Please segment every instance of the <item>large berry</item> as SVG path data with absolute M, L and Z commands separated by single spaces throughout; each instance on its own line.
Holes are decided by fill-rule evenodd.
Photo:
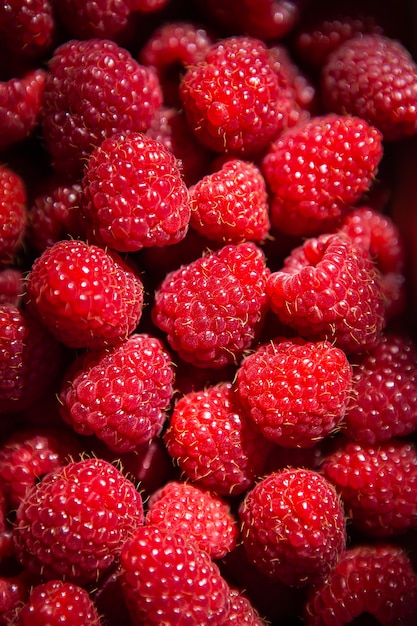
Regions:
M 16 172 L 5 165 L 0 164 L 0 266 L 11 264 L 22 247 L 27 223 L 27 192 L 23 178 Z
M 47 249 L 34 262 L 27 280 L 26 302 L 30 309 L 59 341 L 70 347 L 80 347 L 100 348 L 106 345 L 113 345 L 127 338 L 135 329 L 142 314 L 143 300 L 143 286 L 141 280 L 122 260 L 118 255 L 82 241 L 62 240 Z
M 273 472 L 260 481 L 246 496 L 240 508 L 240 516 L 242 524 L 242 537 L 246 552 L 250 560 L 265 574 L 288 585 L 303 586 L 318 582 L 325 577 L 341 556 L 346 544 L 346 533 L 344 513 L 336 492 L 332 485 L 318 473 L 310 470 L 288 468 L 279 472 Z
M 71 463 L 56 471 L 49 474 L 31 490 L 18 508 L 14 537 L 15 552 L 19 562 L 33 574 L 40 575 L 46 580 L 59 579 L 82 585 L 96 581 L 118 561 L 122 546 L 135 529 L 143 523 L 143 508 L 141 496 L 133 484 L 113 465 L 101 459 L 87 459 Z

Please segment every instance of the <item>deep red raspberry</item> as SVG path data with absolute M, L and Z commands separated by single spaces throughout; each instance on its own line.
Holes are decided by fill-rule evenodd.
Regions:
M 242 408 L 237 402 L 231 383 L 220 383 L 201 391 L 190 392 L 179 399 L 173 410 L 169 427 L 165 435 L 168 451 L 188 478 L 194 482 L 219 494 L 239 494 L 251 487 L 256 479 L 263 474 L 272 444 L 262 436 L 245 414 Z
M 375 623 L 391 626 L 398 624 L 405 626 L 414 626 L 417 612 L 417 577 L 405 552 L 397 546 L 386 544 L 362 545 L 347 549 L 326 580 L 316 587 L 310 589 L 304 615 L 306 626 L 341 626 L 352 623 L 365 624 Z
M 247 410 L 250 417 L 265 436 L 281 446 L 296 447 L 311 447 L 333 431 L 342 420 L 350 397 L 352 377 L 351 367 L 344 352 L 327 342 L 309 342 L 297 338 L 289 340 L 278 338 L 263 344 L 243 360 L 237 372 L 236 387 L 240 401 Z
M 150 442 L 152 438 L 160 434 L 166 418 L 166 412 L 173 395 L 174 370 L 170 358 L 160 340 L 145 334 L 133 334 L 126 341 L 115 347 L 96 352 L 87 353 L 76 360 L 64 377 L 59 397 L 61 404 L 61 416 L 79 433 L 85 435 L 94 434 L 101 439 L 115 452 L 127 452 Z
M 50 0 L 14 0 L 0 5 L 0 37 L 2 53 L 7 59 L 6 55 L 27 61 L 36 61 L 48 53 L 55 39 L 55 22 L 52 3 Z
M 190 188 L 191 210 L 190 226 L 209 239 L 224 243 L 238 243 L 244 241 L 250 241 L 261 242 L 267 237 L 270 226 L 268 201 L 265 182 L 260 170 L 255 164 L 237 159 L 233 159 L 225 162 L 220 170 L 207 175 Z
M 174 155 L 166 149 L 162 143 L 144 134 L 133 132 L 129 134 L 118 133 L 107 139 L 93 151 L 86 166 L 83 181 L 83 188 L 85 199 L 84 209 L 90 222 L 93 234 L 97 241 L 119 251 L 136 251 L 143 247 L 161 246 L 177 243 L 186 235 L 190 218 L 189 195 Z
M 343 235 L 331 234 L 305 240 L 304 244 L 294 249 L 280 270 L 271 274 L 268 280 L 267 289 L 272 309 L 283 323 L 296 330 L 302 336 L 312 340 L 328 340 L 349 353 L 359 352 L 371 348 L 378 340 L 385 324 L 383 295 L 381 290 L 380 275 L 368 253 L 364 248 L 356 246 L 350 239 Z
M 338 497 L 332 485 L 318 473 L 310 470 L 288 468 L 280 472 L 271 473 L 263 479 L 246 495 L 239 512 L 242 525 L 242 539 L 249 559 L 265 574 L 288 585 L 305 586 L 320 581 L 338 561 L 346 545 L 346 530 L 344 513 Z
M 327 479 L 335 485 L 344 503 L 346 512 L 354 527 L 369 536 L 382 537 L 394 536 L 417 526 L 417 451 L 412 443 L 391 438 L 389 441 L 372 444 L 362 444 L 348 441 L 341 443 L 337 449 L 325 457 L 322 470 Z
M 8 412 L 18 412 L 36 402 L 56 381 L 62 370 L 63 360 L 63 348 L 44 327 L 25 310 L 12 305 L 0 305 L 0 414 Z
M 148 508 L 145 520 L 147 525 L 155 525 L 160 529 L 182 534 L 187 540 L 195 541 L 201 550 L 205 551 L 214 559 L 222 558 L 237 544 L 238 530 L 235 518 L 231 512 L 229 504 L 218 496 L 193 484 L 179 481 L 171 481 L 152 494 L 147 504 Z
M 270 214 L 272 225 L 276 228 L 289 234 L 307 236 L 328 232 L 338 225 L 342 217 L 370 186 L 375 177 L 382 154 L 382 135 L 378 130 L 360 118 L 344 115 L 329 114 L 313 117 L 308 121 L 286 131 L 274 142 L 262 162 L 262 168 L 271 193 Z
M 14 624 L 18 613 L 27 600 L 29 595 L 29 587 L 25 573 L 20 573 L 16 576 L 0 577 L 0 624 L 3 626 Z
M 0 266 L 5 264 L 8 265 L 14 261 L 16 255 L 21 249 L 25 234 L 27 222 L 27 194 L 25 184 L 22 177 L 16 172 L 4 164 L 0 164 Z
M 135 529 L 143 523 L 143 508 L 141 496 L 133 484 L 113 465 L 101 459 L 87 459 L 71 463 L 48 475 L 30 491 L 17 510 L 17 521 L 14 532 L 14 541 L 16 556 L 19 562 L 33 574 L 40 575 L 46 580 L 60 579 L 82 585 L 95 582 L 118 561 L 122 546 Z
M 229 608 L 226 620 L 221 625 L 238 626 L 266 626 L 267 622 L 262 620 L 258 612 L 247 597 L 241 593 L 236 589 L 231 588 L 229 594 Z
M 20 305 L 24 292 L 25 278 L 23 273 L 20 269 L 14 268 L 6 268 L 1 270 L 0 271 L 0 305 L 9 304 L 16 306 Z
M 199 624 L 199 626 L 219 626 L 227 615 L 229 602 L 229 587 L 222 577 L 218 568 L 206 552 L 199 549 L 193 541 L 188 542 L 182 535 L 150 525 L 139 528 L 131 538 L 127 540 L 123 547 L 121 557 L 123 591 L 134 625 L 160 626 L 162 624 Z
M 69 240 L 57 242 L 36 259 L 27 280 L 26 300 L 29 308 L 46 326 L 57 339 L 68 346 L 97 348 L 115 344 L 127 338 L 135 329 L 141 316 L 143 304 L 143 286 L 140 279 L 122 260 L 118 255 L 81 241 Z
M 322 72 L 321 90 L 324 103 L 327 110 L 343 114 L 357 115 L 379 129 L 383 134 L 385 140 L 397 140 L 417 133 L 417 65 L 408 51 L 401 42 L 375 33 L 355 38 L 340 45 L 328 58 Z
M 225 39 L 212 46 L 203 61 L 189 67 L 184 76 L 180 88 L 180 94 L 189 124 L 202 144 L 218 153 L 229 152 L 239 155 L 251 155 L 265 149 L 276 135 L 283 123 L 283 116 L 280 112 L 280 88 L 278 78 L 270 64 L 266 46 L 260 40 L 244 36 Z
M 101 621 L 96 608 L 86 590 L 69 582 L 63 582 L 59 580 L 52 580 L 43 584 L 39 584 L 32 589 L 29 599 L 20 610 L 15 626 L 60 626 L 100 626 Z
M 152 313 L 156 326 L 167 333 L 167 338 L 171 346 L 184 361 L 192 363 L 198 367 L 220 368 L 238 361 L 246 349 L 251 347 L 262 324 L 267 305 L 266 284 L 269 273 L 262 250 L 252 242 L 233 245 L 228 245 L 215 252 L 206 254 L 192 262 L 168 274 L 155 293 L 155 302 Z
M 42 108 L 42 125 L 43 137 L 56 169 L 67 174 L 79 175 L 93 149 L 102 143 L 104 139 L 118 132 L 143 132 L 149 127 L 155 112 L 163 101 L 158 80 L 154 72 L 135 61 L 127 50 L 119 46 L 115 42 L 103 39 L 89 39 L 85 41 L 69 40 L 56 49 L 49 63 Z
M 112 40 L 123 41 L 125 33 L 128 29 L 129 19 L 131 12 L 131 0 L 122 0 L 110 3 L 106 0 L 54 0 L 54 7 L 59 17 L 67 32 L 73 37 L 80 39 L 102 38 Z

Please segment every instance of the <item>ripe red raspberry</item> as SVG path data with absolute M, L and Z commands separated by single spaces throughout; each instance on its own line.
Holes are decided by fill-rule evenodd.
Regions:
M 15 626 L 60 626 L 100 626 L 101 622 L 97 611 L 87 591 L 81 587 L 68 582 L 63 582 L 59 580 L 52 580 L 33 587 L 29 598 L 19 611 Z
M 417 526 L 417 451 L 412 443 L 391 438 L 389 441 L 372 444 L 362 444 L 348 441 L 341 443 L 335 451 L 327 455 L 321 469 L 326 478 L 335 485 L 343 500 L 346 512 L 354 527 L 367 535 L 378 537 L 385 537 L 397 535 Z
M 127 50 L 119 46 L 115 42 L 103 39 L 89 39 L 84 41 L 70 40 L 65 42 L 55 50 L 49 63 L 42 108 L 42 134 L 55 168 L 69 175 L 80 175 L 87 159 L 93 150 L 108 137 L 118 132 L 144 132 L 149 127 L 154 114 L 163 101 L 158 80 L 154 72 L 135 61 Z
M 237 522 L 231 512 L 229 504 L 216 495 L 190 483 L 175 481 L 171 481 L 153 493 L 147 504 L 148 508 L 145 520 L 147 525 L 154 525 L 163 530 L 181 534 L 189 541 L 195 541 L 199 548 L 205 551 L 214 559 L 222 558 L 236 545 L 238 534 Z
M 417 133 L 417 65 L 408 51 L 401 42 L 375 33 L 352 39 L 340 45 L 328 58 L 322 72 L 321 90 L 324 103 L 327 110 L 343 114 L 357 115 L 379 129 L 386 140 L 397 140 Z
M 25 234 L 27 222 L 27 194 L 25 184 L 22 177 L 16 172 L 4 164 L 0 164 L 0 265 L 8 265 L 12 263 L 22 246 Z
M 128 31 L 129 19 L 131 12 L 131 0 L 121 0 L 116 3 L 110 3 L 106 0 L 54 0 L 54 7 L 61 22 L 64 26 L 67 32 L 73 37 L 86 40 L 94 38 L 99 38 L 113 40 L 120 42 L 124 40 L 125 31 Z
M 250 241 L 261 242 L 267 237 L 270 226 L 268 201 L 265 182 L 260 170 L 255 164 L 237 159 L 233 159 L 225 162 L 220 170 L 207 175 L 190 188 L 191 210 L 190 226 L 209 239 L 223 243 L 239 243 L 243 241 Z
M 417 612 L 417 577 L 405 552 L 397 546 L 385 544 L 355 546 L 346 550 L 326 580 L 319 585 L 310 589 L 304 613 L 305 626 L 321 626 L 325 623 L 329 626 L 341 626 L 352 623 L 370 624 L 374 622 L 386 626 L 414 626 Z
M 160 434 L 166 417 L 166 412 L 173 395 L 174 372 L 170 357 L 160 340 L 145 334 L 133 334 L 124 342 L 112 348 L 84 354 L 74 361 L 64 378 L 59 397 L 61 405 L 60 409 L 62 418 L 74 427 L 76 432 L 85 435 L 94 434 L 105 442 L 110 449 L 117 452 L 127 452 L 150 442 L 152 438 Z
M 304 244 L 294 249 L 284 263 L 282 269 L 271 274 L 268 280 L 267 289 L 272 309 L 283 323 L 294 329 L 302 336 L 311 340 L 326 340 L 334 343 L 340 348 L 349 353 L 364 351 L 371 348 L 378 340 L 385 323 L 384 303 L 380 281 L 380 275 L 368 253 L 364 248 L 356 246 L 348 237 L 337 234 L 332 234 L 307 239 Z
M 238 361 L 246 349 L 251 347 L 262 324 L 267 305 L 266 284 L 269 273 L 262 250 L 253 243 L 234 244 L 227 245 L 215 252 L 206 254 L 191 263 L 169 273 L 155 293 L 155 301 L 152 313 L 155 325 L 166 333 L 168 342 L 184 361 L 192 363 L 198 367 L 220 368 Z
M 165 441 L 169 452 L 189 479 L 201 486 L 222 495 L 235 495 L 246 491 L 264 471 L 267 460 L 272 444 L 262 436 L 245 414 L 242 408 L 237 402 L 231 383 L 220 383 L 201 391 L 190 392 L 179 399 L 173 410 L 169 427 L 165 435 Z
M 344 513 L 338 497 L 332 485 L 318 473 L 310 470 L 288 468 L 279 472 L 272 473 L 263 479 L 246 495 L 239 512 L 242 525 L 242 539 L 248 557 L 260 570 L 274 580 L 278 580 L 288 585 L 305 586 L 318 582 L 325 577 L 339 559 L 346 545 L 346 530 Z
M 163 624 L 199 624 L 199 626 L 219 626 L 224 623 L 229 607 L 229 587 L 222 577 L 218 568 L 206 552 L 199 549 L 193 541 L 189 541 L 180 534 L 149 525 L 141 527 L 124 544 L 121 555 L 122 577 L 122 587 L 132 620 L 132 624 L 136 626 L 143 624 L 159 626 Z
M 352 378 L 351 367 L 344 352 L 325 341 L 315 343 L 296 338 L 292 339 L 277 338 L 267 343 L 263 344 L 243 360 L 237 372 L 236 387 L 240 401 L 247 410 L 250 417 L 259 428 L 264 436 L 282 446 L 295 447 L 310 447 L 333 431 L 342 420 L 350 397 Z
M 262 619 L 257 611 L 246 596 L 239 592 L 239 590 L 231 588 L 229 594 L 229 608 L 225 625 L 233 626 L 266 626 L 267 622 Z
M 24 292 L 25 278 L 23 273 L 20 269 L 14 268 L 7 268 L 0 270 L 0 305 L 9 304 L 16 306 L 16 307 L 20 305 Z
M 190 217 L 189 197 L 188 191 L 175 158 L 160 142 L 140 133 L 133 133 L 128 134 L 118 133 L 107 139 L 93 151 L 84 170 L 83 187 L 85 198 L 84 208 L 96 241 L 119 251 L 136 251 L 143 247 L 161 246 L 178 243 L 186 234 Z
M 95 582 L 119 560 L 121 548 L 126 540 L 143 521 L 143 508 L 141 496 L 132 483 L 113 465 L 101 459 L 87 459 L 71 463 L 49 474 L 29 492 L 17 511 L 13 538 L 17 560 L 30 572 L 47 580 L 59 579 L 82 585 Z
M 0 4 L 0 30 L 1 52 L 5 59 L 15 61 L 15 56 L 19 60 L 27 62 L 33 62 L 45 56 L 49 51 L 55 39 L 55 22 L 52 3 L 50 0 L 13 0 L 9 2 Z
M 118 255 L 81 241 L 69 240 L 56 243 L 35 260 L 27 280 L 26 302 L 31 311 L 40 319 L 57 339 L 69 347 L 78 347 L 101 348 L 107 345 L 113 345 L 127 338 L 135 329 L 142 314 L 143 300 L 143 286 L 140 279 L 122 260 Z
M 265 149 L 281 128 L 283 117 L 280 111 L 280 88 L 278 78 L 270 64 L 267 49 L 263 42 L 257 39 L 242 36 L 227 38 L 212 46 L 202 61 L 188 68 L 180 86 L 180 94 L 185 112 L 190 125 L 201 143 L 217 153 L 229 152 L 239 155 L 253 155 Z
M 272 225 L 279 230 L 292 235 L 310 236 L 328 232 L 338 225 L 342 217 L 370 186 L 375 177 L 382 154 L 382 136 L 380 132 L 365 121 L 356 117 L 331 114 L 313 117 L 308 121 L 284 132 L 271 146 L 262 163 L 262 168 L 271 193 L 270 214 Z

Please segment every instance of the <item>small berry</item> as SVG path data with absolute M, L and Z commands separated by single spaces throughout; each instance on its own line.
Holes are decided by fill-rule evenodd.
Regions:
M 123 40 L 123 36 L 128 29 L 131 10 L 131 0 L 120 0 L 117 2 L 110 3 L 106 0 L 54 0 L 54 7 L 59 17 L 60 21 L 71 36 L 80 39 L 86 40 L 94 38 L 99 38 L 119 41 Z
M 27 191 L 22 177 L 16 172 L 5 165 L 0 164 L 0 265 L 8 265 L 12 264 L 16 256 L 21 250 L 26 232 L 27 220 Z
M 18 307 L 21 303 L 24 292 L 25 278 L 23 272 L 19 269 L 11 267 L 10 268 L 0 269 L 0 305 L 6 304 L 10 304 Z
M 12 57 L 14 62 L 16 56 L 19 61 L 33 62 L 45 56 L 49 51 L 55 39 L 55 24 L 53 3 L 49 0 L 13 0 L 9 2 L 0 4 L 0 37 L 2 52 L 5 58 Z

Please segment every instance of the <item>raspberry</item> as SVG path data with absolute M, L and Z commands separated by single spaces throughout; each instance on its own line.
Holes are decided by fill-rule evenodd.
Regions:
M 80 347 L 101 348 L 107 345 L 113 345 L 127 338 L 135 329 L 141 316 L 143 303 L 143 286 L 137 275 L 114 253 L 107 253 L 101 248 L 79 241 L 65 240 L 56 243 L 35 260 L 27 280 L 26 302 L 31 311 L 40 319 L 57 339 L 69 347 Z
M 405 626 L 414 626 L 417 612 L 417 577 L 406 554 L 401 548 L 387 544 L 361 545 L 347 549 L 325 581 L 310 590 L 304 616 L 306 626 L 320 626 L 324 623 L 329 626 L 342 626 L 352 623 L 367 623 L 373 618 L 380 624 L 391 626 L 398 624 Z M 362 617 L 364 621 L 358 621 Z
M 327 109 L 339 113 L 357 115 L 379 129 L 387 141 L 397 140 L 415 134 L 417 130 L 417 65 L 406 48 L 399 41 L 374 33 L 352 39 L 339 46 L 329 57 L 322 71 L 322 92 L 324 104 Z
M 11 264 L 22 247 L 27 225 L 27 194 L 25 185 L 23 179 L 17 172 L 0 163 L 0 265 L 7 265 Z
M 175 157 L 160 142 L 140 133 L 116 134 L 106 140 L 93 151 L 86 166 L 83 181 L 83 189 L 85 197 L 85 210 L 95 238 L 101 243 L 119 251 L 134 251 L 144 247 L 167 245 L 179 242 L 186 234 L 190 217 L 188 190 L 182 179 Z
M 190 226 L 209 239 L 223 243 L 239 243 L 243 241 L 251 241 L 260 242 L 266 238 L 270 229 L 268 200 L 264 179 L 257 165 L 237 159 L 233 159 L 225 162 L 219 171 L 207 175 L 190 189 L 191 209 Z
M 244 359 L 237 371 L 236 386 L 240 401 L 264 436 L 282 446 L 295 447 L 310 447 L 333 431 L 343 418 L 350 396 L 352 376 L 350 365 L 344 352 L 326 342 L 308 342 L 301 339 L 286 340 L 281 337 L 260 346 L 251 354 Z
M 267 305 L 266 284 L 269 273 L 262 250 L 252 242 L 225 246 L 216 252 L 209 253 L 182 267 L 169 273 L 155 293 L 155 301 L 152 313 L 155 325 L 166 333 L 168 342 L 184 361 L 192 363 L 198 367 L 220 368 L 232 363 L 236 363 L 246 349 L 251 347 L 262 324 Z
M 141 445 L 149 443 L 152 438 L 160 434 L 166 417 L 166 411 L 173 395 L 173 384 L 174 374 L 169 355 L 159 340 L 146 334 L 133 334 L 126 341 L 115 347 L 85 354 L 74 361 L 64 378 L 59 397 L 61 404 L 61 416 L 79 433 L 85 435 L 94 434 L 105 442 L 108 447 L 117 452 L 125 452 L 133 450 Z
M 122 586 L 129 611 L 134 625 L 144 624 L 158 626 L 162 624 L 198 624 L 202 626 L 219 626 L 223 624 L 228 612 L 229 587 L 222 577 L 218 568 L 206 552 L 200 550 L 193 541 L 188 542 L 182 535 L 150 525 L 139 528 L 123 547 L 121 556 L 122 574 Z
M 29 492 L 17 510 L 14 542 L 17 560 L 30 572 L 47 580 L 59 579 L 83 586 L 96 581 L 118 561 L 122 546 L 135 529 L 143 523 L 143 508 L 141 496 L 134 486 L 116 467 L 101 459 L 87 459 L 71 463 L 49 474 Z
M 231 383 L 220 383 L 201 391 L 190 392 L 179 399 L 173 410 L 169 427 L 165 435 L 165 441 L 169 452 L 189 479 L 203 487 L 222 495 L 230 494 L 235 495 L 246 491 L 264 471 L 267 458 L 272 446 L 257 430 L 237 402 Z
M 229 504 L 217 496 L 192 484 L 176 481 L 171 481 L 153 493 L 148 503 L 148 510 L 146 516 L 146 525 L 155 525 L 160 529 L 181 534 L 189 541 L 194 540 L 200 549 L 205 551 L 214 559 L 222 558 L 236 545 L 238 533 L 236 522 L 230 510 Z
M 99 38 L 113 40 L 122 40 L 129 23 L 129 19 L 131 12 L 131 0 L 122 0 L 116 3 L 110 3 L 105 0 L 55 0 L 54 6 L 59 17 L 66 29 L 73 37 L 86 40 L 94 38 Z
M 5 57 L 16 57 L 20 60 L 29 61 L 36 61 L 48 53 L 55 39 L 55 23 L 52 4 L 49 0 L 14 0 L 0 5 L 0 37 L 2 52 Z
M 9 624 L 16 624 L 15 620 L 19 611 L 27 600 L 29 594 L 27 581 L 25 578 L 25 574 L 20 573 L 17 576 L 0 578 L 0 624 L 5 626 Z
M 118 132 L 144 132 L 149 127 L 154 114 L 163 101 L 157 77 L 152 71 L 136 62 L 127 50 L 119 46 L 115 42 L 103 39 L 89 39 L 85 41 L 70 40 L 65 42 L 55 50 L 49 63 L 42 108 L 42 134 L 56 170 L 76 176 L 81 174 L 86 160 L 94 149 L 108 137 Z
M 346 534 L 344 513 L 336 493 L 332 485 L 318 473 L 310 470 L 296 469 L 289 469 L 279 472 L 271 473 L 260 481 L 245 497 L 239 511 L 242 527 L 242 539 L 248 557 L 260 570 L 274 580 L 278 580 L 288 585 L 304 586 L 316 583 L 326 576 L 339 559 L 345 548 Z
M 24 291 L 25 278 L 22 272 L 16 268 L 6 268 L 1 270 L 0 271 L 0 305 L 7 304 L 13 305 L 17 307 L 20 305 Z
M 271 146 L 262 163 L 262 169 L 271 193 L 270 206 L 270 216 L 273 227 L 291 235 L 311 236 L 328 232 L 340 223 L 342 217 L 370 186 L 377 173 L 378 166 L 382 156 L 382 135 L 378 130 L 357 117 L 331 114 L 313 117 L 308 121 L 284 132 Z
M 189 124 L 202 144 L 217 153 L 229 152 L 239 155 L 252 155 L 266 148 L 279 131 L 282 120 L 279 105 L 280 91 L 278 79 L 270 64 L 266 47 L 262 41 L 248 37 L 231 37 L 213 45 L 203 60 L 187 69 L 180 86 L 180 95 Z
M 265 626 L 266 622 L 261 619 L 258 613 L 251 603 L 250 600 L 236 589 L 230 589 L 229 596 L 229 609 L 226 622 L 225 623 L 231 626 Z
M 294 329 L 302 336 L 311 340 L 325 340 L 336 343 L 338 347 L 350 353 L 360 352 L 371 348 L 378 341 L 385 324 L 383 295 L 381 290 L 380 275 L 365 249 L 357 246 L 345 236 L 336 234 L 307 239 L 304 244 L 294 249 L 285 261 L 282 269 L 269 275 L 267 290 L 272 308 L 282 322 Z
M 391 438 L 389 441 L 372 444 L 361 444 L 348 441 L 341 443 L 333 453 L 329 453 L 325 458 L 321 469 L 326 478 L 335 485 L 343 500 L 346 511 L 354 527 L 367 535 L 377 537 L 390 537 L 404 532 L 417 526 L 417 506 L 416 502 L 417 486 L 417 450 L 411 443 Z

